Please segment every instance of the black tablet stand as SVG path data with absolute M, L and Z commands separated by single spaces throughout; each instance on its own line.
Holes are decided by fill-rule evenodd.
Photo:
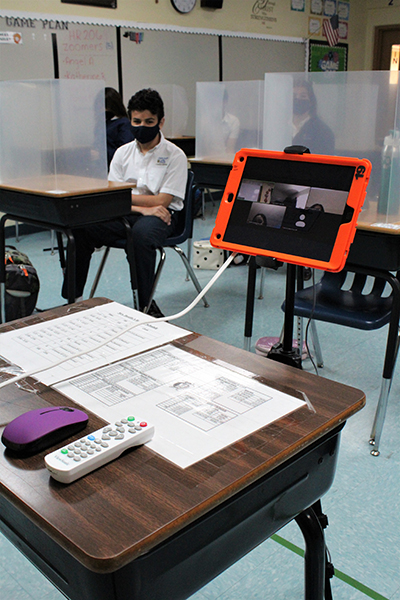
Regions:
M 302 348 L 293 348 L 293 336 L 294 308 L 296 285 L 296 275 L 297 269 L 296 265 L 287 263 L 286 289 L 285 298 L 285 311 L 283 335 L 282 341 L 274 345 L 268 353 L 267 357 L 278 362 L 283 363 L 298 368 L 302 368 L 301 354 Z M 310 150 L 304 146 L 289 146 L 284 149 L 284 152 L 290 154 L 299 154 L 310 153 Z

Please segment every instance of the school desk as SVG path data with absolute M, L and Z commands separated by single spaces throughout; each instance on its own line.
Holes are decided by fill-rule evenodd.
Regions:
M 197 334 L 189 333 L 179 342 L 207 360 L 219 359 L 251 372 L 269 385 L 292 394 L 305 392 L 314 410 L 304 406 L 185 469 L 180 468 L 143 445 L 68 486 L 51 479 L 43 461 L 44 452 L 26 459 L 16 459 L 1 451 L 0 456 L 0 527 L 3 532 L 70 600 L 184 600 L 294 518 L 305 537 L 305 600 L 324 599 L 325 546 L 323 530 L 314 509 L 333 483 L 339 446 L 340 432 L 348 418 L 364 406 L 366 395 L 361 391 L 270 360 Z M 3 387 L 0 402 L 1 424 L 5 424 L 27 410 L 49 405 L 74 404 L 53 389 L 29 380 L 35 386 L 35 394 L 14 385 Z M 1 326 L 0 332 L 64 315 L 71 309 L 84 310 L 106 300 L 94 299 L 79 304 L 56 309 Z M 88 432 L 98 429 L 104 422 L 89 412 Z
M 4 322 L 5 308 L 4 302 L 5 286 L 5 265 L 4 261 L 5 245 L 5 222 L 10 219 L 57 231 L 59 238 L 59 247 L 62 246 L 61 231 L 67 238 L 66 264 L 62 251 L 60 258 L 63 269 L 68 263 L 68 303 L 75 302 L 75 243 L 71 228 L 122 217 L 129 214 L 131 209 L 131 192 L 132 184 L 110 182 L 106 180 L 61 174 L 26 178 L 0 184 L 0 211 L 4 213 L 0 221 L 0 322 Z

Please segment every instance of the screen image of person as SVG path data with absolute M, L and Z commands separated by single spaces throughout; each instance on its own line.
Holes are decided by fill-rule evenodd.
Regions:
M 293 94 L 293 135 L 292 144 L 297 145 L 304 146 L 309 149 L 311 153 L 318 154 L 332 155 L 335 154 L 335 139 L 332 131 L 317 114 L 317 100 L 311 83 L 305 80 L 300 79 L 294 81 Z
M 127 218 L 132 228 L 133 236 L 140 311 L 147 307 L 153 283 L 157 248 L 163 245 L 167 237 L 171 236 L 176 229 L 179 211 L 183 208 L 187 175 L 187 159 L 183 151 L 164 137 L 162 130 L 165 120 L 163 101 L 156 90 L 144 89 L 137 92 L 128 102 L 128 112 L 135 140 L 116 149 L 109 171 L 109 181 L 132 183 L 132 199 L 131 214 Z M 94 249 L 109 245 L 126 238 L 124 225 L 119 219 L 72 230 L 76 246 L 76 298 L 82 296 L 87 278 L 91 257 Z M 153 316 L 161 316 L 162 312 L 153 301 L 147 313 Z M 65 273 L 61 296 L 67 299 L 67 273 Z

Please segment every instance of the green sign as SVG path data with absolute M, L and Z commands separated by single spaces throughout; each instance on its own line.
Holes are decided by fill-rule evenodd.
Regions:
M 331 48 L 326 42 L 310 40 L 309 51 L 309 72 L 326 72 L 330 71 L 337 72 L 347 70 L 347 62 L 348 48 L 347 44 L 339 44 Z

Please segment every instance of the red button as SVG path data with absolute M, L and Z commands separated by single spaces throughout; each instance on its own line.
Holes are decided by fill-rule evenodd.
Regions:
M 147 427 L 147 423 L 145 422 L 141 422 L 140 425 L 142 427 Z

